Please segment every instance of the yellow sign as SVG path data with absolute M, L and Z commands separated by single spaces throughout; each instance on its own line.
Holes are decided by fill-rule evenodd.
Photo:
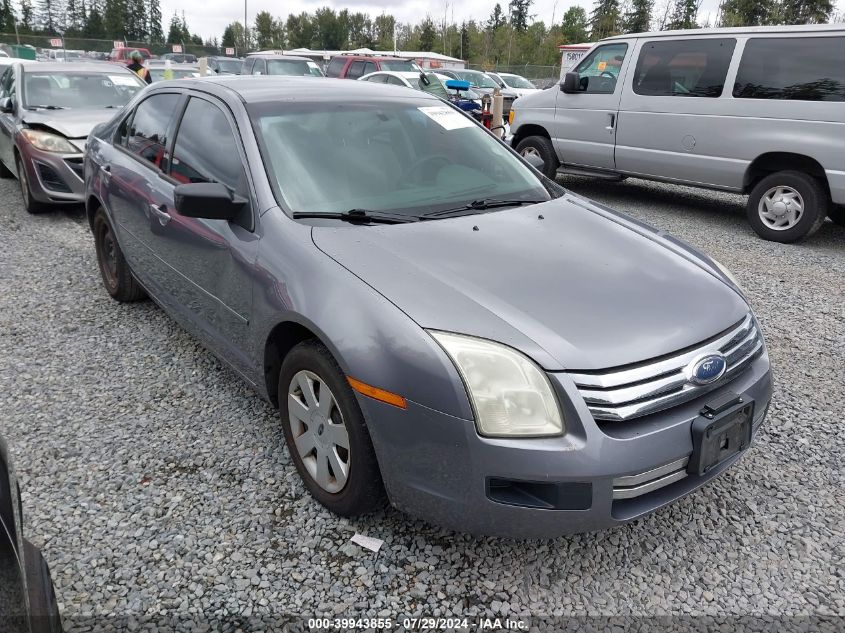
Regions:
M 607 61 L 603 61 L 598 64 L 598 71 L 601 72 L 605 71 L 607 65 Z

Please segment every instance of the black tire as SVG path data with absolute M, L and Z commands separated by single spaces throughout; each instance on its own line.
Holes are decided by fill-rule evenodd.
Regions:
M 16 161 L 17 175 L 22 196 L 24 206 L 27 212 L 31 214 L 41 213 L 49 210 L 50 206 L 33 198 L 29 184 L 27 173 L 24 168 L 20 156 L 16 155 L 15 160 Z
M 777 242 L 788 243 L 805 239 L 817 231 L 823 223 L 830 207 L 830 200 L 822 182 L 810 175 L 802 172 L 786 170 L 771 174 L 759 181 L 753 189 L 749 198 L 747 208 L 747 215 L 749 222 L 756 233 L 764 239 Z M 778 187 L 786 187 L 798 192 L 803 202 L 803 211 L 794 225 L 789 228 L 778 230 L 767 225 L 761 216 L 759 208 L 763 198 L 768 192 Z
M 845 227 L 845 206 L 841 205 L 831 205 L 831 206 L 828 212 L 828 216 L 832 222 L 840 226 Z
M 134 278 L 118 244 L 115 234 L 102 208 L 96 211 L 93 224 L 93 229 L 97 259 L 104 287 L 112 298 L 120 302 L 132 302 L 137 301 L 145 297 L 145 292 Z
M 385 507 L 387 500 L 380 472 L 367 425 L 355 396 L 340 367 L 326 347 L 316 340 L 309 340 L 296 345 L 284 359 L 279 376 L 279 408 L 283 430 L 290 454 L 307 489 L 316 500 L 331 511 L 341 516 L 352 517 L 376 511 Z M 349 446 L 347 454 L 348 474 L 344 485 L 338 492 L 331 492 L 321 487 L 309 471 L 296 445 L 289 408 L 289 390 L 294 377 L 302 371 L 311 372 L 327 385 L 337 405 L 330 417 L 336 423 L 341 419 L 337 417 L 338 409 L 347 433 Z M 317 458 L 316 450 L 306 455 L 309 460 Z M 322 423 L 318 431 L 322 433 Z
M 24 549 L 27 583 L 30 607 L 30 624 L 32 633 L 61 633 L 62 629 L 60 614 L 49 568 L 40 551 L 28 541 L 24 540 Z
M 554 180 L 558 169 L 560 165 L 551 140 L 547 137 L 535 135 L 526 138 L 519 142 L 516 148 L 517 153 L 523 155 L 527 152 L 534 151 L 541 157 L 544 163 L 543 167 L 540 171 L 549 178 Z

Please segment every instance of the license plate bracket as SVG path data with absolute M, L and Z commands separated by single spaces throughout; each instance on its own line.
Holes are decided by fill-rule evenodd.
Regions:
M 722 400 L 716 407 L 704 406 L 701 414 L 692 423 L 692 432 L 693 452 L 688 465 L 687 472 L 692 475 L 702 475 L 748 447 L 751 443 L 754 402 L 736 397 L 733 404 L 728 405 Z

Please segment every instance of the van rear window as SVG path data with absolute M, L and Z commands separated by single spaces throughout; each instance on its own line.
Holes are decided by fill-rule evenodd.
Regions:
M 752 38 L 746 44 L 733 91 L 733 96 L 739 98 L 820 101 L 845 101 L 845 37 L 812 37 L 805 36 L 792 38 Z
M 736 39 L 690 38 L 682 40 L 646 42 L 642 47 L 635 71 L 633 86 L 634 92 L 641 95 L 653 96 L 718 97 L 722 94 L 728 69 L 736 43 Z

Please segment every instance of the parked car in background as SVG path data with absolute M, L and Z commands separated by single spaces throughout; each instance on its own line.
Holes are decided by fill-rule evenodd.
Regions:
M 469 82 L 473 90 L 478 93 L 492 95 L 496 89 L 499 89 L 503 97 L 503 111 L 506 122 L 513 103 L 518 97 L 517 93 L 509 89 L 501 89 L 495 81 L 486 74 L 480 71 L 465 69 L 460 70 L 446 69 L 439 69 L 438 72 L 452 78 Z
M 129 70 L 118 65 L 93 62 L 81 63 L 13 64 L 0 77 L 0 177 L 18 177 L 26 211 L 32 213 L 47 210 L 51 204 L 78 203 L 84 199 L 82 156 L 88 135 L 94 126 L 109 119 L 147 84 Z
M 59 62 L 80 61 L 84 61 L 84 51 L 57 49 L 50 49 L 47 54 L 49 61 Z
M 4 633 L 62 633 L 62 624 L 49 567 L 40 551 L 24 536 L 23 511 L 20 495 L 20 489 L 5 440 L 0 436 L 0 620 Z
M 421 72 L 421 70 L 414 60 L 396 57 L 344 54 L 333 57 L 326 68 L 326 76 L 335 78 L 354 79 L 378 71 Z
M 845 25 L 796 26 L 669 31 L 620 36 L 600 41 L 560 83 L 560 89 L 523 97 L 516 106 L 512 124 L 513 144 L 521 154 L 541 156 L 547 177 L 561 171 L 614 178 L 633 176 L 748 194 L 747 217 L 753 229 L 764 239 L 789 243 L 812 235 L 828 217 L 845 226 L 845 156 L 841 142 L 845 111 Z
M 662 507 L 724 473 L 747 451 L 766 414 L 772 390 L 768 356 L 757 321 L 731 274 L 713 260 L 661 232 L 568 192 L 543 176 L 486 130 L 433 95 L 392 85 L 326 80 L 319 85 L 303 77 L 185 79 L 178 93 L 163 85 L 149 87 L 112 120 L 92 130 L 86 153 L 86 210 L 105 290 L 122 303 L 150 296 L 279 409 L 291 458 L 311 494 L 330 510 L 348 517 L 381 508 L 387 499 L 404 511 L 462 531 L 521 537 L 542 537 L 614 526 Z
M 137 50 L 143 57 L 146 60 L 153 58 L 149 50 L 145 48 L 138 48 L 124 47 L 122 48 L 114 48 L 109 54 L 107 59 L 108 61 L 128 63 L 130 62 L 129 56 L 132 52 Z
M 191 77 L 200 77 L 200 70 L 198 66 L 190 64 L 181 64 L 171 63 L 169 69 L 169 78 L 168 75 L 168 62 L 165 60 L 152 60 L 146 63 L 146 67 L 150 75 L 152 82 L 161 81 L 167 78 L 172 79 L 181 79 Z
M 487 74 L 498 84 L 500 88 L 507 89 L 515 93 L 520 97 L 536 92 L 540 89 L 530 81 L 519 75 L 508 73 L 487 72 Z
M 174 63 L 182 64 L 183 63 L 196 64 L 198 60 L 196 56 L 192 54 L 182 53 L 167 53 L 160 56 L 160 60 L 169 60 Z
M 374 83 L 383 83 L 411 88 L 427 92 L 444 99 L 451 97 L 460 97 L 466 100 L 471 101 L 480 106 L 481 95 L 471 90 L 457 91 L 446 87 L 446 82 L 452 78 L 433 72 L 378 71 L 359 78 L 360 81 L 366 81 Z
M 240 75 L 244 60 L 241 58 L 218 56 L 211 56 L 206 59 L 210 71 L 216 74 L 227 75 Z
M 315 62 L 308 58 L 288 55 L 266 54 L 251 54 L 244 60 L 241 72 L 244 75 L 278 75 L 324 77 L 323 72 Z

